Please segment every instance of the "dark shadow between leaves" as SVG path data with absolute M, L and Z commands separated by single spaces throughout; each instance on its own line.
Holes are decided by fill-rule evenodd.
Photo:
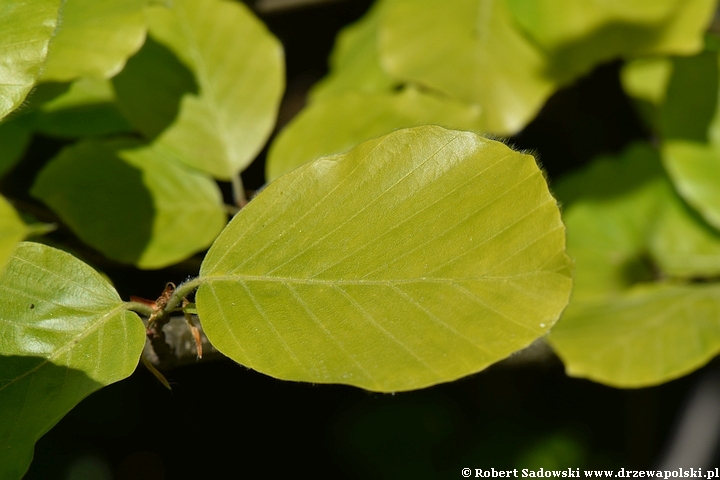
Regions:
M 32 460 L 35 442 L 50 429 L 66 414 L 85 397 L 104 386 L 87 376 L 83 371 L 55 365 L 44 358 L 32 356 L 0 356 L 0 420 L 0 479 L 20 479 L 27 470 Z
M 123 70 L 112 79 L 119 107 L 128 120 L 149 139 L 155 138 L 173 122 L 179 112 L 181 100 L 186 94 L 198 94 L 198 86 L 191 71 L 165 46 L 149 37 L 140 51 L 130 59 Z

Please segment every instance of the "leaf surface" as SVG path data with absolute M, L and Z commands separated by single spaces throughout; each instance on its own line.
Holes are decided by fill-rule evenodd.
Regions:
M 510 10 L 521 28 L 551 56 L 553 76 L 564 83 L 593 68 L 597 64 L 619 57 L 624 58 L 643 55 L 687 55 L 697 53 L 702 49 L 704 32 L 711 20 L 716 4 L 715 0 L 659 0 L 651 2 L 640 0 L 629 0 L 618 2 L 609 2 L 601 0 L 576 1 L 572 0 L 508 0 Z
M 534 159 L 472 133 L 427 126 L 401 130 L 362 144 L 346 154 L 323 158 L 304 165 L 272 183 L 233 219 L 211 248 L 202 265 L 196 303 L 206 334 L 216 348 L 244 365 L 278 378 L 321 383 L 345 383 L 376 391 L 412 390 L 474 373 L 524 347 L 548 331 L 567 302 L 570 288 L 570 261 L 564 253 L 564 231 L 555 202 Z
M 0 478 L 21 478 L 32 460 L 34 443 L 82 399 L 99 388 L 127 377 L 134 371 L 145 343 L 145 328 L 137 315 L 126 310 L 116 291 L 93 269 L 66 253 L 40 244 L 22 242 L 12 255 L 4 275 L 0 279 L 0 432 Z
M 311 101 L 326 99 L 331 96 L 351 91 L 369 93 L 389 91 L 397 82 L 382 69 L 378 53 L 378 27 L 382 2 L 377 2 L 368 13 L 357 22 L 343 29 L 338 36 L 330 58 L 330 74 L 313 87 L 309 94 Z
M 150 10 L 150 32 L 155 39 L 169 49 L 194 73 L 199 89 L 199 95 L 184 95 L 178 117 L 158 139 L 181 160 L 222 180 L 228 180 L 244 169 L 254 158 L 263 146 L 273 128 L 284 86 L 284 61 L 282 47 L 267 29 L 243 4 L 218 0 L 175 0 L 171 8 L 155 7 Z
M 720 261 L 720 233 L 709 227 L 679 199 L 662 169 L 659 153 L 646 145 L 636 144 L 616 158 L 604 158 L 557 184 L 555 190 L 565 206 L 563 217 L 568 229 L 568 252 L 576 262 L 573 296 L 569 305 L 548 338 L 570 375 L 586 377 L 616 387 L 639 387 L 659 384 L 690 372 L 709 361 L 720 349 L 720 303 L 717 299 L 719 283 L 687 283 L 689 279 L 717 274 Z
M 112 259 L 133 264 L 145 269 L 160 268 L 178 262 L 209 245 L 226 224 L 220 191 L 215 182 L 206 174 L 190 169 L 177 161 L 157 145 L 145 146 L 135 141 L 120 140 L 105 142 L 90 140 L 66 148 L 43 169 L 30 192 L 44 202 L 84 241 Z
M 48 46 L 58 22 L 58 12 L 61 0 L 26 0 L 23 1 L 4 2 L 0 9 L 0 68 L 0 119 L 20 105 L 35 84 L 48 53 Z
M 12 206 L 8 202 L 6 199 L 0 196 L 0 274 L 1 274 L 9 257 L 15 249 L 16 245 L 24 238 L 27 232 L 26 226 Z
M 314 102 L 302 111 L 282 132 L 273 143 L 269 152 L 266 167 L 266 177 L 269 182 L 283 174 L 307 162 L 327 155 L 345 152 L 362 142 L 389 133 L 395 129 L 431 124 L 435 124 L 457 129 L 478 130 L 481 123 L 480 108 L 445 97 L 424 93 L 410 87 L 398 93 L 377 93 L 373 94 L 353 93 L 340 94 Z
M 547 62 L 543 53 L 518 30 L 508 9 L 507 0 L 456 0 L 450 4 L 443 0 L 388 0 L 383 8 L 379 34 L 380 57 L 384 69 L 394 77 L 439 90 L 463 101 L 479 104 L 485 113 L 484 130 L 501 135 L 516 133 L 532 119 L 555 87 L 555 82 L 546 76 Z
M 65 0 L 62 5 L 60 26 L 51 43 L 46 65 L 41 78 L 45 81 L 69 81 L 81 77 L 109 78 L 121 70 L 128 58 L 141 47 L 145 38 L 146 30 L 144 14 L 145 0 Z

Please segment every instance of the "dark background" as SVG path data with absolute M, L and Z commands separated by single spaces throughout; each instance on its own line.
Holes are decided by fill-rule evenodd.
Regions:
M 659 461 L 688 393 L 703 371 L 658 387 L 635 390 L 620 390 L 565 376 L 560 360 L 550 356 L 545 361 L 497 365 L 469 378 L 419 391 L 392 395 L 371 393 L 345 386 L 301 384 L 276 380 L 225 360 L 178 368 L 167 374 L 174 389 L 169 393 L 142 366 L 128 379 L 89 396 L 37 443 L 34 461 L 26 479 L 80 478 L 158 479 L 194 478 L 320 475 L 341 478 L 461 478 L 461 468 L 647 468 Z M 603 153 L 615 153 L 632 140 L 647 136 L 618 82 L 619 63 L 602 66 L 551 98 L 536 120 L 508 143 L 537 153 L 551 180 Z M 262 19 L 285 46 L 288 86 L 279 121 L 284 124 L 302 106 L 307 88 L 326 73 L 328 56 L 338 29 L 360 17 L 372 2 L 365 0 L 342 0 L 305 7 L 259 12 Z M 167 281 L 182 282 L 189 273 L 177 268 L 146 272 L 111 264 L 102 264 L 125 300 L 130 294 L 155 299 Z M 63 146 L 55 140 L 38 138 L 20 170 L 12 173 L 17 189 L 30 182 L 39 165 L 32 158 L 48 158 L 46 153 Z M 246 187 L 254 190 L 263 184 L 264 152 L 242 176 Z

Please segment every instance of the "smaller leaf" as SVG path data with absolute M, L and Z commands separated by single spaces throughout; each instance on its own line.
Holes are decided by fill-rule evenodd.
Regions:
M 24 239 L 27 233 L 27 227 L 13 208 L 4 198 L 0 196 L 0 275 L 4 269 L 7 261 L 19 242 Z
M 412 88 L 408 88 L 398 93 L 385 93 L 365 94 L 352 92 L 334 96 L 313 103 L 306 108 L 284 129 L 271 146 L 266 165 L 266 179 L 270 181 L 307 162 L 323 156 L 344 152 L 362 142 L 391 132 L 396 129 L 431 124 L 436 124 L 451 128 L 467 130 L 478 130 L 481 122 L 480 108 L 447 98 L 424 93 Z
M 338 36 L 330 60 L 330 74 L 313 87 L 309 94 L 311 101 L 320 101 L 331 96 L 353 91 L 357 92 L 370 93 L 389 91 L 397 82 L 382 69 L 378 55 L 378 26 L 382 2 L 377 2 L 362 19 L 342 30 Z
M 720 228 L 720 145 L 716 146 L 705 143 L 678 140 L 665 142 L 662 148 L 663 161 L 668 172 L 681 196 L 700 213 L 705 220 L 716 228 Z
M 0 176 L 4 175 L 21 159 L 27 148 L 31 140 L 36 119 L 34 112 L 27 112 L 29 113 L 15 114 L 0 120 Z
M 68 137 L 78 137 L 130 132 L 131 126 L 118 109 L 115 103 L 115 96 L 110 81 L 94 78 L 82 78 L 72 83 L 67 92 L 41 105 L 36 120 L 36 130 L 49 136 Z
M 103 142 L 90 140 L 66 148 L 43 169 L 30 192 L 51 207 L 69 227 L 83 240 L 110 258 L 149 269 L 167 266 L 182 260 L 209 245 L 225 224 L 225 216 L 220 192 L 215 182 L 205 174 L 190 169 L 179 163 L 158 145 L 145 146 L 135 141 L 123 140 Z
M 145 329 L 139 317 L 126 309 L 116 291 L 95 270 L 68 254 L 41 244 L 21 243 L 11 257 L 5 273 L 0 278 L 0 414 L 0 477 L 4 479 L 20 479 L 31 462 L 35 442 L 86 396 L 104 386 L 127 377 L 134 371 L 145 343 Z
M 33 0 L 27 1 L 4 2 L 0 16 L 0 71 L 0 119 L 19 106 L 35 84 L 48 53 L 48 46 L 58 23 L 58 11 L 62 2 L 58 0 Z
M 51 43 L 46 66 L 42 75 L 42 81 L 68 81 L 83 77 L 109 78 L 120 71 L 129 57 L 140 48 L 144 41 L 146 32 L 144 14 L 145 0 L 65 0 L 62 7 L 59 27 Z
M 199 86 L 199 95 L 183 95 L 178 117 L 157 139 L 180 160 L 221 180 L 229 180 L 246 168 L 259 152 L 272 131 L 284 87 L 284 69 L 282 48 L 279 42 L 251 12 L 247 7 L 240 3 L 221 0 L 175 0 L 169 8 L 153 7 L 149 10 L 150 31 L 154 39 L 172 51 L 194 75 Z

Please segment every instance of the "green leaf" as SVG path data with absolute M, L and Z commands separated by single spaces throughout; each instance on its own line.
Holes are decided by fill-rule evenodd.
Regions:
M 228 180 L 247 167 L 264 145 L 274 125 L 284 86 L 284 68 L 282 47 L 261 22 L 242 4 L 216 0 L 175 0 L 171 8 L 155 7 L 150 10 L 150 32 L 155 39 L 173 52 L 194 74 L 199 87 L 200 95 L 185 95 L 182 100 L 178 117 L 157 140 L 175 153 L 180 160 L 223 180 Z
M 358 91 L 366 93 L 382 92 L 390 90 L 397 82 L 385 73 L 380 64 L 378 53 L 378 27 L 382 2 L 377 2 L 363 18 L 340 32 L 330 58 L 330 74 L 313 87 L 309 93 L 312 102 L 326 99 L 331 96 L 353 91 Z
M 483 110 L 484 130 L 501 135 L 517 133 L 534 117 L 557 85 L 546 76 L 547 64 L 545 57 L 516 27 L 505 0 L 456 0 L 450 3 L 444 0 L 388 0 L 384 7 L 379 34 L 380 57 L 384 69 L 395 77 L 433 88 L 464 101 L 478 104 Z
M 146 0 L 65 0 L 62 7 L 59 27 L 51 43 L 46 65 L 42 77 L 42 81 L 69 81 L 81 77 L 109 78 L 120 71 L 129 57 L 140 48 L 144 41 L 146 33 L 144 10 Z
M 608 302 L 577 303 L 572 301 L 548 339 L 565 364 L 567 373 L 573 376 L 584 377 L 613 386 L 631 388 L 655 385 L 685 375 L 702 366 L 715 356 L 720 350 L 720 285 L 716 283 L 690 285 L 656 284 L 639 285 Z
M 472 133 L 427 126 L 401 130 L 362 144 L 346 154 L 323 158 L 304 165 L 272 183 L 232 220 L 210 249 L 202 265 L 196 303 L 207 336 L 217 349 L 244 365 L 277 378 L 322 383 L 343 383 L 377 391 L 409 390 L 452 380 L 476 372 L 524 347 L 547 332 L 567 302 L 570 288 L 570 261 L 564 253 L 564 231 L 555 202 L 534 159 Z
M 77 137 L 127 132 L 131 131 L 131 126 L 118 109 L 115 103 L 115 97 L 111 83 L 107 80 L 92 78 L 84 78 L 73 82 L 67 92 L 40 106 L 38 115 L 36 119 L 36 129 L 40 132 L 51 136 L 66 137 Z
M 663 160 L 667 170 L 681 196 L 700 213 L 707 222 L 716 228 L 720 228 L 720 145 L 716 146 L 692 141 L 675 140 L 665 142 L 662 148 Z
M 4 175 L 21 159 L 27 148 L 31 140 L 35 123 L 35 117 L 34 112 L 29 112 L 16 115 L 12 115 L 5 118 L 0 121 L 0 176 Z
M 659 384 L 685 374 L 704 364 L 720 350 L 719 284 L 681 284 L 679 277 L 694 277 L 715 272 L 720 264 L 720 235 L 698 220 L 680 201 L 662 170 L 659 153 L 646 145 L 635 145 L 617 158 L 602 159 L 559 183 L 555 190 L 566 205 L 563 217 L 567 226 L 568 252 L 576 262 L 572 301 L 548 338 L 551 344 L 565 364 L 568 374 L 585 377 L 617 387 L 639 387 Z M 675 276 L 673 282 L 660 279 Z
M 28 0 L 24 1 L 4 2 L 0 7 L 0 71 L 0 119 L 20 105 L 35 84 L 48 53 L 48 45 L 58 23 L 58 11 L 62 0 Z
M 129 60 L 124 70 L 112 79 L 120 109 L 138 130 L 150 139 L 154 139 L 168 127 L 177 117 L 182 97 L 187 94 L 197 96 L 198 88 L 193 75 L 168 48 L 156 42 L 150 35 L 140 51 Z
M 430 124 L 435 124 L 457 129 L 478 130 L 481 122 L 480 109 L 449 98 L 423 93 L 413 88 L 409 88 L 397 93 L 377 93 L 373 94 L 351 93 L 340 94 L 312 103 L 299 114 L 281 133 L 273 143 L 269 151 L 266 167 L 266 177 L 269 182 L 283 174 L 307 162 L 323 156 L 347 151 L 359 143 L 391 132 L 396 129 Z
M 226 224 L 221 195 L 215 182 L 205 174 L 192 170 L 177 162 L 159 146 L 143 146 L 137 142 L 124 140 L 104 142 L 90 140 L 66 148 L 45 167 L 36 180 L 31 193 L 44 202 L 84 241 L 110 258 L 146 269 L 160 268 L 178 262 L 207 247 Z
M 24 238 L 27 233 L 27 228 L 14 209 L 1 195 L 0 198 L 0 274 L 1 274 L 10 256 L 15 249 L 16 245 Z
M 687 55 L 699 52 L 702 48 L 704 32 L 712 18 L 715 8 L 716 0 L 659 0 L 651 2 L 643 0 L 627 0 L 619 2 L 609 2 L 598 0 L 579 1 L 571 0 L 537 0 L 532 2 L 521 0 L 508 0 L 510 9 L 519 26 L 550 55 L 553 63 L 551 74 L 561 82 L 567 82 L 588 71 L 597 64 L 619 57 L 671 54 Z
M 21 478 L 31 462 L 35 442 L 86 396 L 104 386 L 125 378 L 134 371 L 145 343 L 145 329 L 139 317 L 126 309 L 118 294 L 95 270 L 66 253 L 41 244 L 21 243 L 13 254 L 4 275 L 0 279 L 0 424 L 0 477 L 4 479 Z

